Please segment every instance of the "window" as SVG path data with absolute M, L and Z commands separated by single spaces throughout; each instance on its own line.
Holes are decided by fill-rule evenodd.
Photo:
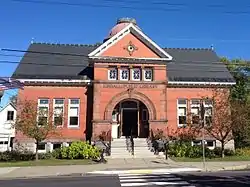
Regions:
M 69 127 L 78 127 L 79 125 L 79 116 L 80 100 L 78 99 L 70 99 L 69 110 Z
M 0 141 L 0 145 L 7 145 L 8 143 L 8 141 Z
M 54 99 L 54 121 L 53 121 L 55 126 L 61 126 L 63 125 L 64 109 L 64 99 Z
M 200 140 L 193 140 L 192 142 L 192 146 L 200 146 L 202 143 L 202 141 Z
M 213 106 L 213 101 L 211 99 L 207 99 L 204 101 L 205 115 L 205 124 L 206 126 L 210 126 L 212 124 L 212 120 Z
M 39 143 L 37 146 L 38 150 L 43 150 L 44 151 L 46 147 L 46 143 Z
M 178 107 L 177 105 L 178 113 L 177 111 L 178 115 L 178 125 L 179 127 L 186 126 L 187 122 L 187 100 L 185 99 L 178 99 Z
M 212 107 L 205 107 L 205 125 L 210 126 L 212 123 Z
M 38 106 L 38 124 L 39 126 L 46 125 L 47 125 L 48 120 L 49 104 L 49 99 L 39 99 Z
M 63 146 L 62 145 L 61 143 L 53 143 L 53 149 L 59 149 Z
M 149 68 L 147 68 L 143 70 L 144 74 L 143 72 L 144 76 L 144 81 L 152 81 L 153 79 L 153 70 Z
M 209 147 L 214 147 L 215 145 L 215 141 L 211 140 L 207 140 L 206 142 L 206 146 Z
M 132 80 L 138 81 L 141 80 L 141 70 L 138 68 L 134 68 L 136 69 L 132 69 Z
M 111 80 L 117 80 L 118 76 L 117 75 L 117 68 L 112 68 L 108 70 L 108 79 Z
M 129 79 L 129 69 L 122 68 L 124 69 L 120 69 L 120 80 L 128 81 Z
M 192 120 L 192 124 L 199 124 L 200 120 L 200 100 L 198 99 L 192 99 L 191 102 L 191 112 Z
M 13 121 L 14 119 L 14 111 L 7 111 L 7 121 Z

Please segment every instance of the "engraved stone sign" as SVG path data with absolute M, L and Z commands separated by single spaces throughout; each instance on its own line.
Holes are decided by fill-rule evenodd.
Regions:
M 103 88 L 128 88 L 126 89 L 133 88 L 146 88 L 150 89 L 153 88 L 157 88 L 157 85 L 153 84 L 105 84 L 104 83 Z

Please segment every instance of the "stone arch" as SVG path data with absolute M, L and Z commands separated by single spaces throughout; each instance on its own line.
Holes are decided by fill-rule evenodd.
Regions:
M 135 99 L 140 101 L 143 103 L 144 103 L 148 110 L 149 114 L 149 120 L 156 120 L 156 110 L 152 101 L 145 95 L 139 92 L 128 89 L 129 90 L 120 93 L 112 97 L 112 98 L 107 105 L 105 109 L 104 118 L 106 120 L 111 120 L 112 118 L 112 113 L 116 105 L 120 102 L 126 99 Z

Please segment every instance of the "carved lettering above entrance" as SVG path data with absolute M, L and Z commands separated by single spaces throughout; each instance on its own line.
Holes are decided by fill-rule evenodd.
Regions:
M 138 88 L 150 88 L 148 89 L 153 88 L 157 88 L 157 85 L 153 84 L 105 84 L 104 83 L 103 88 L 125 88 L 129 89 Z

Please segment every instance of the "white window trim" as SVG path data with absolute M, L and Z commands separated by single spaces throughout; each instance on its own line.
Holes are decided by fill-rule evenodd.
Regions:
M 113 81 L 118 79 L 118 69 L 116 68 L 109 68 L 108 71 L 108 80 L 113 80 Z M 116 70 L 116 78 L 114 78 L 114 79 L 110 77 L 110 71 L 112 70 Z
M 146 81 L 150 81 L 148 82 L 153 81 L 153 69 L 151 68 L 144 68 L 143 71 L 143 80 Z M 147 71 L 150 70 L 152 75 L 151 79 L 146 79 L 146 71 Z
M 184 108 L 185 106 L 186 110 L 186 122 L 187 120 L 187 99 L 183 98 L 178 98 L 177 101 L 177 126 L 180 127 L 184 127 L 188 124 L 179 124 L 179 108 Z M 186 100 L 186 104 L 179 104 L 179 100 L 181 99 L 185 99 Z
M 198 108 L 199 111 L 197 112 L 200 112 L 200 99 L 198 99 L 194 98 L 190 100 L 190 110 L 192 110 L 192 108 Z M 199 103 L 197 104 L 193 104 L 192 101 L 193 100 L 199 100 Z M 198 113 L 199 119 L 200 117 L 200 113 Z M 191 117 L 193 117 L 193 115 L 191 112 Z M 193 123 L 192 118 L 191 120 L 192 125 Z M 195 123 L 195 125 L 196 125 L 196 124 Z
M 129 68 L 121 68 L 119 71 L 119 76 L 121 81 L 128 81 L 130 76 L 130 73 Z M 123 79 L 122 76 L 122 71 L 123 71 L 126 70 L 128 71 L 128 78 L 127 79 Z
M 49 113 L 50 109 L 49 105 L 50 103 L 50 99 L 48 98 L 39 98 L 38 101 L 38 109 L 37 122 L 40 122 L 38 121 L 39 117 L 39 107 L 47 107 L 48 109 L 47 108 L 48 111 L 47 118 L 47 122 L 48 124 L 49 117 Z M 48 100 L 48 104 L 40 104 L 40 100 Z
M 204 100 L 203 103 L 205 109 L 205 113 L 204 116 L 206 120 L 206 117 L 210 117 L 213 118 L 213 109 L 214 111 L 213 104 L 213 99 L 211 104 L 206 104 Z M 212 112 L 211 115 L 208 115 L 207 112 L 207 108 L 211 108 L 212 111 L 210 112 Z M 207 125 L 206 123 L 205 125 Z M 206 122 L 206 121 L 205 120 L 205 122 Z
M 65 99 L 63 98 L 56 98 L 54 99 L 53 100 L 53 122 L 54 122 L 55 112 L 55 108 L 58 107 L 62 107 L 63 108 L 62 119 L 62 125 L 56 127 L 63 127 L 64 125 L 64 117 L 65 109 L 64 105 L 65 103 Z M 55 101 L 58 100 L 63 100 L 63 104 L 56 104 Z M 52 124 L 54 125 L 56 124 Z
M 13 110 L 7 110 L 7 116 L 5 117 L 7 117 L 6 121 L 9 122 L 13 122 L 15 118 L 15 111 Z M 8 120 L 8 112 L 13 112 L 13 120 Z
M 130 71 L 132 71 L 131 74 L 131 79 L 134 81 L 141 81 L 142 75 L 141 74 L 142 72 L 140 68 L 134 68 Z M 140 72 L 140 78 L 138 79 L 134 79 L 134 75 L 133 74 L 135 70 L 139 70 Z
M 68 123 L 67 127 L 70 128 L 79 128 L 80 126 L 80 102 L 81 102 L 80 98 L 72 98 L 68 99 Z M 75 126 L 70 125 L 70 108 L 73 107 L 78 107 L 78 124 L 79 125 Z M 79 104 L 71 104 L 70 101 L 75 99 L 78 99 L 79 100 Z
M 46 153 L 47 152 L 46 149 L 47 143 L 42 142 L 40 143 L 45 144 L 45 149 L 38 149 L 38 153 Z M 38 146 L 37 144 L 36 146 Z

